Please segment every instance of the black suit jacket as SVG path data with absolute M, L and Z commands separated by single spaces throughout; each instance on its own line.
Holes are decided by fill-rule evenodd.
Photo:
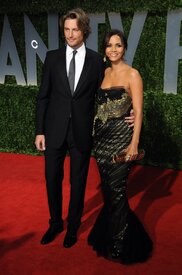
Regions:
M 90 150 L 92 143 L 92 133 L 94 113 L 94 109 L 95 95 L 102 81 L 104 69 L 103 61 L 101 55 L 87 48 L 86 49 L 86 54 L 83 69 L 80 78 L 73 96 L 71 94 L 66 69 L 66 47 L 56 50 L 47 52 L 46 58 L 44 63 L 42 80 L 39 93 L 37 98 L 36 121 L 36 134 L 45 134 L 46 146 L 49 145 L 54 148 L 58 147 L 63 143 L 71 114 L 74 138 L 78 149 L 85 151 Z

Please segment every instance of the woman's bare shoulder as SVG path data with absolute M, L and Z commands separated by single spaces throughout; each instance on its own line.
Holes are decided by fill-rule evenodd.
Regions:
M 135 78 L 141 77 L 139 71 L 136 69 L 132 67 L 131 66 L 129 72 L 130 70 L 130 77 Z
M 112 67 L 107 67 L 105 70 L 105 75 L 106 75 L 110 72 L 111 68 Z

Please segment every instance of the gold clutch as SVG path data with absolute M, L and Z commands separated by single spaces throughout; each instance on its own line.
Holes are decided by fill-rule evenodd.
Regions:
M 133 160 L 127 159 L 126 160 L 126 155 L 127 155 L 126 151 L 122 151 L 121 153 L 113 155 L 112 158 L 112 162 L 115 163 L 123 163 L 128 162 Z M 144 149 L 140 149 L 135 160 L 140 160 L 144 158 L 145 154 L 145 153 Z

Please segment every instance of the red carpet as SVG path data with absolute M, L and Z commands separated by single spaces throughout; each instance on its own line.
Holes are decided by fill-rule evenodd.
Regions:
M 62 245 L 65 231 L 53 242 L 47 246 L 43 246 L 39 244 L 41 238 L 48 226 L 48 211 L 43 169 L 44 163 L 43 157 L 38 157 L 23 155 L 0 153 L 0 165 L 1 169 L 0 178 L 0 219 L 1 223 L 0 234 L 0 273 L 4 275 L 24 274 L 47 275 L 54 275 L 58 274 L 69 275 L 85 274 L 90 275 L 108 275 L 112 274 L 137 275 L 181 275 L 182 263 L 181 257 L 182 253 L 182 221 L 181 217 L 182 207 L 181 201 L 182 195 L 182 171 L 167 170 L 151 167 L 134 166 L 130 177 L 128 187 L 128 195 L 130 204 L 145 225 L 153 240 L 155 245 L 155 249 L 152 257 L 147 263 L 128 266 L 124 266 L 120 264 L 111 262 L 96 256 L 95 252 L 87 245 L 86 239 L 91 226 L 95 219 L 102 203 L 102 199 L 99 188 L 99 177 L 96 165 L 95 160 L 91 159 L 85 202 L 85 209 L 82 226 L 79 231 L 79 240 L 73 248 L 69 249 L 64 249 Z M 64 197 L 64 219 L 66 218 L 69 195 L 69 158 L 67 158 L 65 164 Z

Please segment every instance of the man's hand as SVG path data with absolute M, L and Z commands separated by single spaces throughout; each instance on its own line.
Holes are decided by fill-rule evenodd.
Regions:
M 129 128 L 130 127 L 134 127 L 134 117 L 135 119 L 134 114 L 133 108 L 130 112 L 130 116 L 126 117 L 125 118 L 125 122 L 128 123 Z
M 37 150 L 41 151 L 45 151 L 46 147 L 45 146 L 45 136 L 43 135 L 37 135 L 35 141 L 35 143 Z

